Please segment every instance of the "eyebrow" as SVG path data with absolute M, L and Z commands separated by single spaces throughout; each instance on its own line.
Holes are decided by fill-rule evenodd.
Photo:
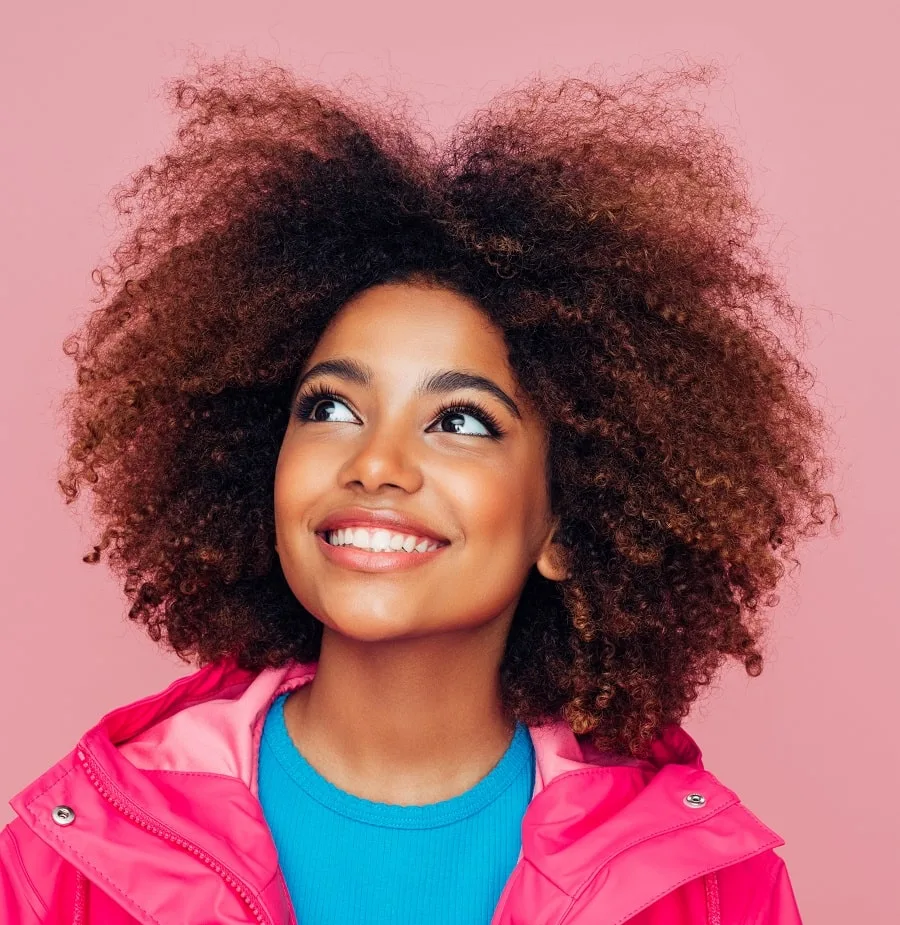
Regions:
M 483 376 L 461 370 L 445 369 L 436 371 L 426 376 L 418 383 L 414 392 L 416 396 L 443 394 L 463 389 L 474 389 L 491 395 L 503 404 L 516 418 L 521 420 L 521 412 L 510 396 L 491 380 Z M 304 384 L 312 378 L 330 374 L 365 387 L 369 386 L 374 378 L 371 369 L 365 365 L 349 358 L 334 358 L 317 363 L 304 374 L 295 387 L 291 405 Z

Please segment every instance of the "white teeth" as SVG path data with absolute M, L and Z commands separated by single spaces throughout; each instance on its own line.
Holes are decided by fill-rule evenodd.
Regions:
M 440 544 L 431 540 L 414 536 L 397 533 L 381 528 L 370 530 L 359 527 L 354 528 L 350 527 L 327 532 L 327 541 L 334 546 L 349 545 L 371 551 L 398 551 L 402 549 L 407 552 L 426 552 L 437 548 Z
M 371 535 L 371 548 L 376 551 L 382 551 L 388 549 L 389 547 L 391 535 L 386 529 L 375 529 Z

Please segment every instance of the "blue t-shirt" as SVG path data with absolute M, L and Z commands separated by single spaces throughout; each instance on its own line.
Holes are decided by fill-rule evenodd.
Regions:
M 299 923 L 308 925 L 489 925 L 501 892 L 518 859 L 521 847 L 521 821 L 532 795 L 534 782 L 534 750 L 527 727 L 519 722 L 508 749 L 492 770 L 469 790 L 450 799 L 422 806 L 373 802 L 343 791 L 324 778 L 304 759 L 287 733 L 283 710 L 287 692 L 277 698 L 266 716 L 259 753 L 259 795 Z

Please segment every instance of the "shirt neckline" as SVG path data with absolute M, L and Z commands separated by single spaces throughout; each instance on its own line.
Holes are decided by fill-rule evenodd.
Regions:
M 458 821 L 476 813 L 498 798 L 528 766 L 533 767 L 534 751 L 527 725 L 518 722 L 509 746 L 493 768 L 480 781 L 464 792 L 446 800 L 423 805 L 406 805 L 371 801 L 342 790 L 322 776 L 302 755 L 289 735 L 284 718 L 284 704 L 289 692 L 285 692 L 275 699 L 267 716 L 261 745 L 270 749 L 287 775 L 312 798 L 330 810 L 358 821 L 396 828 L 430 828 Z

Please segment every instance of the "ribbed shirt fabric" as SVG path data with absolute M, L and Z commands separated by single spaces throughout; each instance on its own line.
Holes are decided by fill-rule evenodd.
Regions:
M 504 885 L 517 862 L 521 846 L 521 822 L 534 790 L 534 750 L 527 727 L 519 722 L 508 748 L 493 769 L 469 790 L 450 799 L 426 805 L 404 805 L 372 802 L 339 789 L 315 770 L 300 753 L 289 736 L 284 719 L 285 692 L 274 701 L 265 719 L 259 754 L 259 796 L 300 925 L 489 925 Z

